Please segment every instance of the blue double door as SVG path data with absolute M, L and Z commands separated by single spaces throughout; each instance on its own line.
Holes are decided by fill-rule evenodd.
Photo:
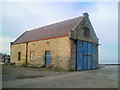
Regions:
M 88 70 L 97 68 L 97 49 L 96 44 L 91 43 L 83 41 L 78 40 L 77 43 L 77 56 L 76 69 L 79 70 Z

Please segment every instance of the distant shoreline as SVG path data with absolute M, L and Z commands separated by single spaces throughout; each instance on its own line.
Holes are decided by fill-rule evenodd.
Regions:
M 98 64 L 101 65 L 120 65 L 120 64 Z

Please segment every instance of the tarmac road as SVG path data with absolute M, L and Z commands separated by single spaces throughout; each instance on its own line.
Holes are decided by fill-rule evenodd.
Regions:
M 114 66 L 106 66 L 103 68 L 94 70 L 86 71 L 67 72 L 55 72 L 51 71 L 42 72 L 42 76 L 41 77 L 31 78 L 18 79 L 8 80 L 3 81 L 3 88 L 22 88 L 20 87 L 25 88 L 118 88 L 118 66 L 116 65 L 112 65 Z M 48 73 L 47 72 L 51 73 L 50 74 L 50 76 Z M 40 70 L 39 72 L 41 72 Z M 47 76 L 46 74 L 47 73 Z

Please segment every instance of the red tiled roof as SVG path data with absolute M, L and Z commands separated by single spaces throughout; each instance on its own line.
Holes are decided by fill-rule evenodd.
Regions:
M 32 31 L 27 31 L 24 33 L 17 39 L 13 42 L 13 44 L 24 43 L 24 42 L 28 42 L 36 40 L 44 39 L 49 38 L 61 36 L 69 35 L 69 31 L 75 28 L 76 25 L 82 20 L 83 16 L 75 18 L 60 22 L 53 24 L 38 28 L 31 30 Z

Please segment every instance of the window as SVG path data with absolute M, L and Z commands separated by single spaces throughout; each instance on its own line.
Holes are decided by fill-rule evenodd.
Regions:
M 88 28 L 86 27 L 84 27 L 84 37 L 90 37 L 90 33 Z
M 31 50 L 30 52 L 30 60 L 32 60 L 33 56 L 33 52 Z
M 22 59 L 21 58 L 21 52 L 18 52 L 18 60 Z

